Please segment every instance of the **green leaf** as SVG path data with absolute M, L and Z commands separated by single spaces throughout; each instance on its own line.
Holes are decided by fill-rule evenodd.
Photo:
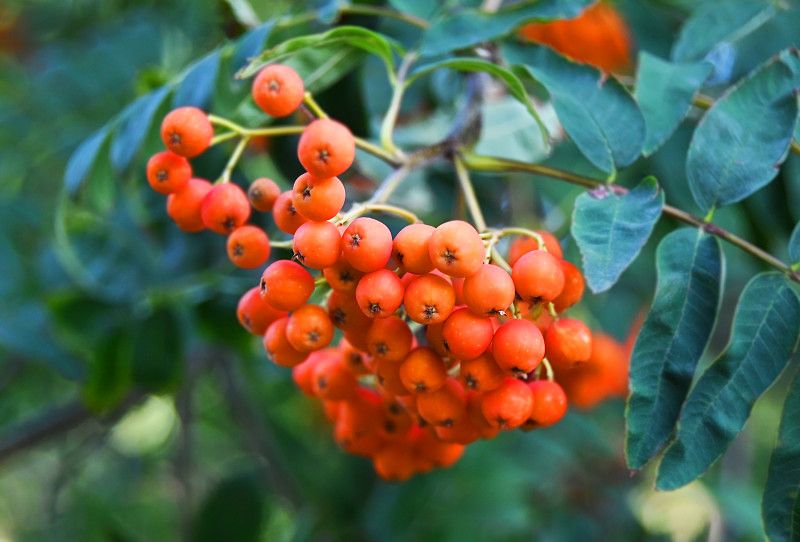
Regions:
M 306 89 L 311 92 L 319 92 L 331 86 L 362 63 L 367 53 L 342 43 L 337 43 L 324 47 L 307 49 L 299 52 L 286 61 L 286 64 L 294 68 L 302 78 Z
M 258 72 L 261 68 L 269 63 L 278 62 L 290 57 L 300 51 L 312 48 L 319 48 L 342 43 L 375 55 L 382 59 L 392 76 L 395 64 L 395 53 L 404 54 L 404 49 L 395 41 L 381 34 L 363 28 L 352 26 L 341 26 L 322 33 L 290 39 L 264 52 L 253 60 L 237 74 L 237 78 L 247 78 Z
M 89 365 L 89 373 L 83 391 L 83 401 L 88 408 L 96 412 L 103 412 L 115 407 L 125 398 L 130 388 L 131 374 L 131 348 L 130 335 L 121 330 L 117 330 L 96 343 L 92 351 L 92 358 Z
M 233 57 L 233 64 L 235 72 L 242 69 L 263 51 L 264 45 L 274 26 L 274 22 L 270 21 L 257 28 L 250 31 L 237 40 Z
M 634 99 L 614 77 L 607 78 L 598 70 L 588 65 L 575 63 L 546 47 L 533 45 L 508 45 L 503 47 L 504 56 L 517 73 L 524 73 L 541 83 L 550 94 L 557 115 L 566 132 L 586 157 L 601 170 L 609 173 L 614 172 L 616 168 L 628 165 L 640 156 L 645 136 L 645 120 Z
M 656 487 L 663 490 L 675 489 L 689 483 L 704 473 L 724 452 L 743 427 L 757 398 L 774 382 L 797 350 L 800 333 L 800 300 L 785 277 L 777 273 L 762 273 L 753 278 L 744 289 L 736 309 L 730 343 L 724 352 L 701 376 L 693 388 L 683 408 L 678 425 L 677 438 L 667 450 L 659 466 Z
M 173 108 L 192 106 L 204 109 L 208 107 L 212 98 L 219 70 L 221 54 L 219 50 L 215 50 L 192 65 L 182 80 L 177 84 L 172 103 Z
M 464 9 L 456 11 L 435 21 L 423 36 L 420 48 L 420 56 L 433 56 L 468 47 L 506 35 L 525 22 L 543 22 L 561 19 L 569 19 L 578 15 L 595 0 L 538 0 L 522 2 L 490 14 L 477 9 Z
M 183 363 L 183 344 L 180 327 L 177 319 L 173 313 L 166 309 L 159 309 L 145 320 L 136 324 L 133 329 L 132 374 L 133 382 L 147 387 L 155 391 L 167 391 L 174 388 L 182 377 Z
M 647 177 L 634 189 L 623 195 L 612 193 L 604 186 L 594 191 L 581 194 L 575 202 L 571 232 L 582 255 L 585 278 L 591 290 L 596 293 L 608 290 L 635 258 L 644 245 L 661 213 L 664 203 L 664 195 L 654 177 Z
M 646 156 L 652 154 L 670 137 L 690 110 L 694 96 L 714 68 L 710 63 L 676 64 L 665 61 L 642 50 L 639 57 L 635 95 L 645 119 L 646 127 L 646 136 L 643 151 Z
M 800 221 L 795 227 L 791 235 L 789 242 L 788 250 L 791 261 L 794 264 L 800 261 Z
M 159 107 L 164 101 L 170 90 L 166 85 L 141 97 L 126 107 L 121 116 L 111 143 L 110 152 L 111 163 L 118 174 L 124 172 L 140 149 L 149 130 L 154 116 Z
M 398 11 L 411 14 L 424 19 L 429 20 L 433 17 L 435 13 L 441 9 L 442 5 L 437 2 L 432 2 L 429 0 L 389 0 L 389 4 Z
M 481 72 L 487 73 L 503 81 L 508 88 L 511 96 L 522 104 L 535 120 L 545 142 L 549 141 L 547 129 L 533 105 L 521 80 L 512 72 L 491 62 L 476 58 L 451 58 L 424 65 L 412 71 L 407 80 L 408 86 L 420 77 L 440 69 L 450 69 L 462 71 Z
M 536 121 L 529 115 L 523 105 L 509 97 L 504 97 L 502 101 L 485 103 L 481 109 L 482 123 L 480 137 L 474 149 L 476 154 L 533 163 L 543 160 L 547 155 L 546 145 Z
M 76 196 L 81 186 L 90 173 L 100 150 L 109 135 L 109 125 L 106 125 L 82 142 L 73 153 L 66 166 L 64 177 L 65 186 L 68 192 L 72 197 Z
M 218 542 L 224 540 L 240 542 L 258 542 L 265 517 L 266 492 L 256 473 L 243 473 L 226 478 L 218 483 L 206 497 L 195 520 L 193 541 L 198 542 Z
M 794 379 L 784 404 L 776 447 L 771 456 L 766 484 L 761 507 L 765 534 L 771 542 L 788 542 L 797 540 L 800 526 L 800 426 L 797 422 L 800 417 L 800 371 Z
M 687 158 L 687 174 L 692 194 L 699 207 L 705 212 L 717 207 L 740 201 L 768 183 L 776 176 L 780 165 L 786 158 L 797 123 L 798 107 L 796 92 L 800 85 L 800 53 L 796 50 L 788 50 L 774 58 L 727 92 L 713 105 L 700 122 L 693 136 Z
M 626 455 L 629 467 L 633 469 L 641 469 L 667 441 L 678 419 L 681 407 L 689 391 L 696 366 L 710 339 L 721 298 L 723 278 L 723 256 L 719 239 L 694 228 L 685 228 L 670 233 L 659 243 L 656 259 L 658 279 L 653 303 L 638 335 L 632 354 L 630 368 L 630 392 L 626 413 L 627 430 Z
M 671 54 L 672 60 L 678 62 L 689 62 L 701 60 L 721 42 L 731 43 L 754 31 L 774 16 L 778 11 L 777 6 L 771 2 L 756 0 L 725 0 L 705 3 L 698 8 L 684 24 L 674 45 Z

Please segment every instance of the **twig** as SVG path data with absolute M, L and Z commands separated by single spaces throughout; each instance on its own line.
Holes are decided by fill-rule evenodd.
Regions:
M 466 167 L 460 155 L 455 154 L 453 158 L 453 162 L 460 187 L 471 216 L 479 232 L 483 232 L 487 230 L 487 225 L 479 204 Z

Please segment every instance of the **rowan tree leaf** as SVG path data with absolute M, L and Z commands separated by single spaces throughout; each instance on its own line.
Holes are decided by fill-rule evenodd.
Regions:
M 637 338 L 632 352 L 630 368 L 630 391 L 626 412 L 627 433 L 626 438 L 626 456 L 630 469 L 641 469 L 668 440 L 677 422 L 681 407 L 689 391 L 697 364 L 709 342 L 721 299 L 723 280 L 723 255 L 719 240 L 701 230 L 686 228 L 669 233 L 659 244 L 656 257 L 658 277 L 654 300 Z
M 792 138 L 797 125 L 798 109 L 797 91 L 800 87 L 800 53 L 796 50 L 787 50 L 763 65 L 717 100 L 698 124 L 691 141 L 686 164 L 687 177 L 693 197 L 703 212 L 742 200 L 771 181 L 788 154 Z
M 654 177 L 647 177 L 637 187 L 625 194 L 617 194 L 605 187 L 579 195 L 575 202 L 571 232 L 582 255 L 585 278 L 590 289 L 596 293 L 608 290 L 635 258 L 644 245 L 661 213 L 664 203 L 664 195 Z
M 635 101 L 621 83 L 612 77 L 607 77 L 599 70 L 589 65 L 576 63 L 543 46 L 514 44 L 503 46 L 503 54 L 516 73 L 527 75 L 542 84 L 549 92 L 557 115 L 566 132 L 586 157 L 601 170 L 610 173 L 633 162 L 640 156 L 645 138 L 645 120 Z
M 704 473 L 724 452 L 744 426 L 754 403 L 779 376 L 797 349 L 800 338 L 800 298 L 782 274 L 770 272 L 759 274 L 748 283 L 741 295 L 736 310 L 730 342 L 725 350 L 700 377 L 691 391 L 683 407 L 679 421 L 676 439 L 667 450 L 659 466 L 656 487 L 663 490 L 675 489 L 689 483 Z
M 704 62 L 687 64 L 670 63 L 643 51 L 639 56 L 635 96 L 644 117 L 646 126 L 646 136 L 642 152 L 647 156 L 656 151 L 673 133 L 690 110 L 694 96 L 712 71 L 713 65 Z
M 110 153 L 111 162 L 116 172 L 121 173 L 127 169 L 133 159 L 139 151 L 150 129 L 156 112 L 164 101 L 171 90 L 168 86 L 163 86 L 139 98 L 128 106 L 123 112 L 120 119 L 111 142 Z

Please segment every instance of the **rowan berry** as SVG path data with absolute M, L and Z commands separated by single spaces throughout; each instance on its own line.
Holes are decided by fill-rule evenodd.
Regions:
M 356 393 L 340 403 L 339 420 L 348 426 L 348 431 L 352 437 L 360 437 L 369 434 L 377 433 L 383 420 L 383 406 L 381 397 L 376 391 L 358 386 Z
M 436 324 L 427 325 L 425 329 L 427 342 L 439 355 L 446 358 L 452 355 L 445 339 L 443 335 L 444 323 Z
M 313 176 L 319 178 L 328 178 L 337 176 L 344 172 L 352 165 L 355 155 L 355 140 L 349 129 L 343 124 L 332 119 L 318 119 L 313 121 L 306 127 L 301 135 L 298 145 L 298 158 L 305 169 Z
M 429 273 L 415 278 L 406 286 L 403 303 L 409 318 L 415 322 L 426 325 L 444 322 L 452 312 L 455 305 L 455 293 L 450 283 L 445 278 Z
M 481 402 L 481 410 L 489 424 L 502 430 L 509 430 L 520 426 L 530 417 L 534 407 L 534 395 L 532 390 L 525 382 L 512 378 L 506 378 L 501 386 L 493 390 L 484 393 Z
M 309 352 L 322 349 L 328 346 L 334 336 L 334 327 L 328 315 L 327 311 L 318 305 L 312 304 L 306 304 L 295 310 L 289 317 L 286 330 L 287 339 L 294 348 L 302 352 Z
M 561 260 L 560 264 L 565 277 L 565 283 L 561 292 L 553 301 L 555 310 L 560 313 L 576 303 L 581 299 L 584 289 L 584 280 L 582 275 L 578 268 L 569 262 Z
M 500 326 L 494 334 L 492 345 L 493 359 L 502 370 L 518 374 L 527 374 L 538 366 L 544 357 L 545 353 L 545 342 L 541 333 L 534 323 L 520 319 L 512 319 Z
M 227 235 L 245 223 L 250 217 L 251 209 L 248 197 L 242 188 L 233 183 L 228 182 L 214 186 L 208 193 L 203 201 L 201 209 L 201 216 L 205 225 L 214 232 Z
M 269 238 L 264 230 L 254 225 L 244 225 L 237 228 L 228 236 L 227 245 L 228 256 L 233 263 L 239 267 L 246 269 L 251 269 L 262 266 L 268 260 L 271 249 Z
M 529 419 L 526 424 L 533 428 L 550 426 L 561 420 L 566 413 L 568 405 L 567 397 L 562 387 L 556 382 L 545 380 L 538 380 L 527 383 L 534 395 L 534 407 Z
M 421 275 L 434 270 L 434 265 L 431 259 L 429 248 L 430 237 L 436 228 L 426 224 L 417 223 L 409 225 L 400 230 L 393 240 L 392 257 L 401 270 L 410 273 Z
M 206 113 L 195 107 L 186 106 L 178 108 L 168 113 L 162 121 L 161 130 L 161 138 L 169 150 L 178 155 L 189 158 L 199 155 L 208 148 L 213 137 L 214 131 Z
M 355 375 L 343 364 L 339 356 L 331 356 L 322 359 L 314 367 L 311 380 L 313 389 L 317 396 L 330 401 L 340 401 L 348 399 L 357 393 L 358 385 Z
M 480 431 L 473 423 L 468 415 L 464 415 L 453 422 L 451 426 L 447 427 L 443 426 L 434 426 L 435 435 L 442 444 L 451 444 L 468 445 L 480 439 L 481 435 Z
M 476 358 L 484 352 L 492 341 L 494 331 L 492 323 L 489 318 L 476 316 L 466 308 L 462 307 L 454 310 L 445 322 L 442 331 L 442 335 L 447 344 L 450 355 L 461 360 Z
M 337 420 L 334 430 L 334 438 L 342 450 L 350 454 L 371 458 L 385 447 L 386 443 L 384 438 L 378 433 L 368 433 L 358 436 L 354 436 L 350 427 L 345 421 Z
M 409 479 L 415 472 L 415 461 L 414 452 L 411 446 L 404 442 L 395 442 L 384 447 L 377 452 L 372 460 L 377 474 L 384 480 L 400 482 Z
M 287 260 L 279 260 L 269 265 L 263 272 L 260 284 L 261 294 L 268 303 L 279 310 L 292 311 L 305 304 L 313 293 L 315 287 L 314 279 L 307 270 L 297 263 Z
M 189 161 L 185 158 L 170 151 L 165 151 L 156 154 L 151 157 L 148 162 L 146 171 L 149 184 L 156 192 L 163 194 L 169 194 L 177 192 L 183 189 L 192 177 L 192 169 Z
M 545 336 L 545 347 L 548 360 L 557 366 L 568 368 L 587 362 L 590 358 L 592 353 L 592 334 L 588 327 L 578 319 L 562 318 L 552 323 Z
M 481 392 L 491 390 L 500 386 L 507 375 L 494 360 L 492 356 L 486 352 L 475 358 L 470 360 L 461 360 L 460 373 L 459 377 L 463 384 L 468 390 Z
M 500 432 L 500 428 L 489 423 L 483 413 L 482 406 L 484 393 L 479 392 L 469 392 L 467 398 L 467 416 L 471 421 L 474 427 L 478 429 L 482 439 L 492 439 Z
M 341 254 L 336 263 L 323 269 L 323 274 L 325 279 L 334 291 L 342 293 L 354 294 L 359 280 L 363 277 L 365 273 L 354 268 Z
M 416 405 L 420 416 L 432 425 L 450 427 L 460 418 L 466 414 L 466 406 L 467 400 L 466 393 L 462 385 L 454 378 L 448 377 L 444 385 L 435 392 L 417 395 Z
M 192 178 L 180 191 L 170 194 L 167 199 L 167 213 L 181 230 L 188 232 L 197 232 L 202 230 L 206 227 L 202 219 L 201 212 L 202 205 L 206 196 L 214 186 L 209 181 L 197 178 Z
M 313 371 L 318 362 L 329 357 L 335 357 L 335 354 L 330 349 L 326 350 L 316 351 L 307 355 L 306 359 L 299 364 L 292 367 L 292 376 L 295 383 L 304 395 L 311 397 L 316 396 L 312 384 L 312 379 Z
M 290 190 L 280 194 L 276 200 L 272 209 L 274 222 L 279 229 L 285 233 L 293 235 L 302 224 L 308 222 L 306 218 L 297 212 L 293 205 L 292 198 L 292 191 Z
M 369 317 L 378 319 L 390 317 L 402 304 L 404 292 L 400 279 L 392 272 L 386 269 L 380 270 L 370 273 L 361 278 L 356 288 L 355 296 L 363 313 Z
M 320 270 L 335 264 L 340 258 L 340 232 L 333 223 L 325 221 L 320 222 L 310 221 L 299 226 L 294 235 L 293 246 L 293 259 L 311 268 Z
M 403 384 L 399 374 L 401 364 L 396 361 L 378 357 L 375 361 L 374 372 L 379 389 L 385 394 L 392 396 L 401 396 L 409 393 Z
M 381 433 L 388 438 L 395 439 L 405 437 L 414 425 L 414 417 L 401 405 L 396 396 L 383 398 L 382 403 L 382 410 L 383 418 L 381 424 Z
M 305 172 L 297 178 L 293 186 L 292 195 L 292 202 L 295 210 L 309 220 L 324 221 L 331 219 L 340 212 L 344 204 L 346 195 L 344 185 L 338 177 L 322 178 L 316 178 Z
M 248 192 L 248 196 L 251 206 L 256 210 L 262 212 L 267 212 L 272 211 L 274 205 L 278 197 L 281 193 L 279 186 L 273 180 L 266 178 L 258 178 L 249 185 Z
M 255 335 L 263 335 L 270 324 L 276 320 L 289 315 L 284 311 L 280 311 L 274 308 L 270 305 L 262 298 L 258 287 L 254 287 L 247 291 L 240 299 L 237 306 L 237 317 L 242 326 L 248 331 Z
M 510 266 L 513 266 L 519 259 L 523 255 L 532 251 L 541 249 L 537 239 L 529 236 L 523 236 L 514 238 L 509 247 L 508 256 L 507 260 Z M 543 239 L 546 251 L 558 259 L 563 259 L 563 251 L 559 241 L 552 233 L 542 230 L 534 230 Z
M 435 267 L 444 273 L 452 277 L 465 278 L 475 273 L 484 262 L 485 254 L 484 245 L 479 233 L 469 223 L 459 220 L 454 220 L 439 225 L 431 235 L 429 242 L 429 255 Z
M 475 314 L 481 316 L 493 316 L 505 312 L 514 301 L 515 293 L 514 283 L 510 275 L 503 269 L 494 265 L 484 264 L 479 267 L 477 272 L 463 281 L 463 295 L 466 305 Z
M 255 78 L 252 87 L 252 95 L 255 102 L 264 112 L 274 117 L 284 117 L 290 115 L 299 107 L 303 100 L 305 91 L 303 81 L 296 71 L 290 67 L 278 64 L 273 64 L 263 68 Z
M 430 393 L 439 389 L 444 383 L 447 377 L 447 371 L 444 363 L 440 356 L 430 347 L 423 346 L 412 349 L 403 361 L 399 370 L 399 374 L 403 384 L 407 390 L 413 394 Z
M 345 331 L 357 332 L 362 331 L 366 334 L 366 331 L 372 323 L 372 319 L 365 315 L 362 311 L 357 300 L 353 294 L 347 294 L 334 291 L 329 297 L 327 306 L 330 319 L 336 327 Z
M 464 444 L 439 441 L 431 435 L 429 438 L 421 438 L 419 442 L 419 453 L 432 462 L 434 465 L 441 468 L 446 468 L 451 466 L 457 462 L 463 455 L 465 448 Z M 446 429 L 442 427 L 436 427 L 437 435 L 439 430 Z
M 549 253 L 540 250 L 536 250 L 523 255 L 512 267 L 512 278 L 517 292 L 523 300 L 536 304 L 552 302 L 563 290 L 565 279 L 559 260 Z
M 304 361 L 308 356 L 308 352 L 302 352 L 294 348 L 288 340 L 286 336 L 286 330 L 289 319 L 287 316 L 271 322 L 264 336 L 263 342 L 268 358 L 274 363 L 280 366 L 287 367 L 293 367 Z
M 367 332 L 367 343 L 368 351 L 375 357 L 395 362 L 400 362 L 405 359 L 412 347 L 413 335 L 407 323 L 397 316 L 391 316 L 374 321 Z
M 392 252 L 392 238 L 391 233 L 387 226 L 379 221 L 368 217 L 360 217 L 353 221 L 342 234 L 341 243 L 342 252 L 346 260 L 355 268 L 363 272 L 368 273 L 384 268 L 390 260 Z
M 357 376 L 363 376 L 371 373 L 371 371 L 368 367 L 365 358 L 369 355 L 365 352 L 352 345 L 346 338 L 342 338 L 339 343 L 338 347 L 341 353 L 343 363 Z

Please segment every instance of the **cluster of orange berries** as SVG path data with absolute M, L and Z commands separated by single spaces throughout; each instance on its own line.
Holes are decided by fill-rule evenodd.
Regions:
M 467 444 L 517 427 L 527 430 L 554 424 L 565 415 L 569 398 L 552 373 L 568 375 L 597 355 L 589 328 L 582 321 L 558 316 L 582 297 L 585 282 L 578 268 L 563 259 L 558 239 L 546 232 L 532 232 L 511 242 L 508 258 L 511 273 L 491 262 L 490 251 L 498 236 L 480 233 L 466 221 L 453 220 L 435 227 L 415 221 L 394 235 L 382 221 L 360 215 L 371 210 L 364 204 L 342 215 L 346 189 L 339 178 L 355 160 L 355 140 L 347 126 L 327 118 L 314 119 L 301 133 L 297 157 L 306 170 L 285 193 L 270 179 L 256 179 L 246 193 L 235 183 L 194 180 L 188 160 L 210 145 L 214 130 L 206 114 L 195 108 L 179 108 L 166 115 L 161 131 L 168 150 L 153 156 L 148 165 L 148 181 L 157 191 L 169 194 L 167 213 L 187 232 L 207 228 L 227 235 L 230 260 L 244 268 L 260 267 L 269 259 L 270 243 L 265 231 L 247 223 L 252 209 L 272 212 L 276 227 L 293 237 L 293 259 L 273 261 L 262 273 L 260 284 L 244 294 L 237 308 L 238 321 L 251 333 L 261 336 L 270 361 L 293 370 L 294 380 L 305 394 L 320 399 L 334 425 L 335 439 L 344 450 L 371 458 L 380 477 L 399 481 L 436 466 L 446 467 L 458 460 Z M 253 97 L 262 110 L 275 116 L 287 116 L 302 104 L 304 93 L 302 80 L 288 67 L 273 64 L 263 69 L 254 82 Z M 325 288 L 324 306 L 308 303 L 317 288 Z M 331 347 L 338 330 L 342 337 Z

